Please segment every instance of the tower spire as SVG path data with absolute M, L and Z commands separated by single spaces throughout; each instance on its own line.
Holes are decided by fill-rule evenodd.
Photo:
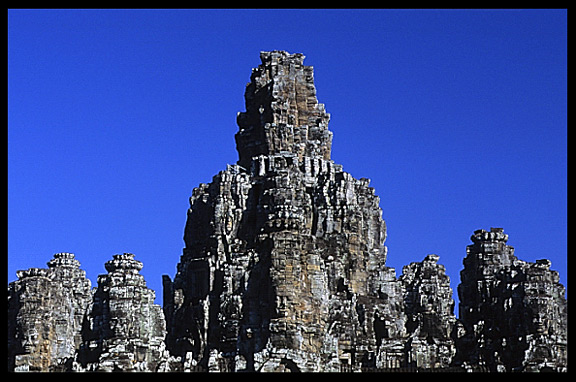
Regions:
M 328 129 L 329 114 L 325 110 L 324 105 L 319 103 L 316 97 L 312 67 L 303 65 L 304 55 L 299 53 L 291 54 L 284 51 L 260 52 L 262 64 L 252 70 L 251 81 L 246 88 L 245 95 L 246 111 L 238 113 L 237 122 L 240 129 L 235 136 L 239 158 L 238 165 L 248 168 L 252 157 L 263 154 L 268 155 L 290 152 L 299 156 L 319 157 L 330 160 L 332 134 Z

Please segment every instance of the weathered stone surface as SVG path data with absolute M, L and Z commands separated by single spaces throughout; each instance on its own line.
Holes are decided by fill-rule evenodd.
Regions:
M 71 253 L 57 253 L 48 263 L 49 269 L 35 268 L 17 272 L 18 280 L 9 284 L 8 291 L 8 369 L 18 371 L 64 371 L 70 368 L 81 340 L 81 328 L 85 310 L 92 297 L 90 281 L 85 277 L 85 272 L 79 268 L 79 263 Z
M 372 318 L 376 315 L 383 317 L 390 309 L 377 294 L 387 288 L 390 270 L 385 267 L 386 249 L 384 245 L 386 230 L 377 198 L 367 179 L 355 179 L 330 159 L 331 134 L 327 129 L 328 115 L 316 99 L 311 67 L 302 66 L 303 55 L 283 52 L 265 52 L 261 54 L 262 64 L 254 70 L 246 92 L 246 112 L 239 114 L 237 141 L 239 163 L 218 174 L 210 184 L 202 184 L 192 192 L 184 239 L 186 244 L 174 282 L 165 279 L 168 296 L 164 306 L 169 324 L 168 347 L 183 358 L 188 351 L 199 365 L 222 364 L 227 369 L 270 370 L 289 368 L 304 371 L 338 370 L 344 359 L 357 367 L 377 353 Z
M 35 268 L 17 272 L 19 279 L 9 284 L 8 293 L 8 369 L 14 371 L 142 371 L 170 370 L 171 360 L 165 350 L 165 320 L 160 306 L 154 304 L 154 292 L 146 287 L 144 278 L 138 273 L 143 264 L 135 260 L 132 254 L 115 255 L 113 259 L 105 264 L 108 274 L 99 276 L 98 287 L 91 290 L 91 284 L 72 253 L 57 253 L 48 263 L 49 269 Z
M 328 129 L 329 114 L 325 112 L 323 104 L 317 102 L 312 66 L 303 66 L 304 54 L 289 54 L 283 51 L 273 51 L 271 52 L 261 52 L 260 57 L 263 63 L 252 71 L 251 82 L 247 85 L 245 95 L 247 111 L 238 113 L 237 121 L 240 129 L 236 135 L 237 148 L 239 153 L 239 165 L 249 169 L 253 157 L 261 155 L 271 155 L 287 152 L 294 153 L 301 161 L 304 156 L 330 159 L 332 134 Z
M 410 339 L 406 342 L 407 348 L 408 364 L 418 368 L 430 369 L 445 368 L 449 367 L 456 350 L 452 336 L 452 332 L 456 322 L 454 314 L 454 302 L 449 278 L 445 273 L 445 267 L 437 263 L 439 256 L 435 255 L 428 255 L 421 263 L 413 263 L 403 268 L 403 274 L 399 277 L 405 288 L 404 307 L 407 318 L 406 327 Z
M 550 269 L 550 260 L 539 260 L 534 263 L 525 262 L 516 258 L 513 247 L 506 244 L 508 237 L 501 228 L 491 228 L 491 231 L 477 230 L 471 238 L 473 244 L 468 246 L 458 290 L 460 301 L 460 320 L 463 326 L 458 341 L 458 352 L 456 362 L 473 367 L 483 367 L 493 371 L 538 371 L 542 369 L 561 371 L 566 371 L 567 363 L 567 306 L 564 287 L 559 283 L 558 273 Z
M 236 136 L 239 162 L 218 174 L 210 184 L 201 184 L 192 194 L 184 238 L 186 245 L 173 282 L 165 275 L 165 311 L 168 318 L 168 347 L 176 355 L 189 358 L 202 367 L 215 370 L 308 371 L 330 371 L 390 368 L 412 365 L 424 368 L 444 367 L 450 363 L 454 350 L 450 334 L 454 322 L 452 293 L 443 268 L 436 263 L 437 257 L 430 256 L 422 263 L 414 263 L 405 269 L 407 273 L 398 281 L 394 269 L 386 267 L 386 229 L 377 197 L 368 179 L 356 179 L 329 158 L 332 135 L 327 129 L 328 115 L 316 98 L 311 67 L 302 65 L 303 55 L 283 52 L 262 52 L 262 64 L 254 70 L 246 92 L 246 112 L 238 114 L 239 131 Z M 426 303 L 416 299 L 418 293 L 428 293 Z
M 165 322 L 161 307 L 154 304 L 155 292 L 147 288 L 143 276 L 138 273 L 144 265 L 135 259 L 133 254 L 126 253 L 118 255 L 114 255 L 112 259 L 104 264 L 108 274 L 98 276 L 98 287 L 95 292 L 93 300 L 88 308 L 82 333 L 83 337 L 75 366 L 76 370 L 99 371 L 156 371 L 162 368 L 167 359 L 164 342 L 165 332 Z

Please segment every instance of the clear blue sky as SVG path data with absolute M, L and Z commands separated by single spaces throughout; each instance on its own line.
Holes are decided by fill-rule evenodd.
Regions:
M 115 253 L 132 252 L 144 265 L 142 272 L 162 303 L 161 274 L 174 276 L 181 253 L 188 200 L 193 188 L 237 161 L 234 138 L 237 112 L 245 110 L 243 95 L 253 67 L 258 66 L 260 50 L 285 50 L 306 55 L 305 64 L 314 66 L 318 99 L 331 115 L 330 128 L 334 133 L 332 159 L 355 177 L 368 177 L 378 193 L 388 229 L 388 263 L 400 276 L 403 266 L 436 252 L 447 269 L 455 295 L 462 263 L 474 229 L 503 226 L 520 259 L 530 261 L 547 257 L 567 287 L 567 10 L 8 10 L 8 282 L 16 279 L 15 270 L 45 266 L 55 252 L 74 252 L 95 287 L 97 274 L 105 273 L 104 265 Z

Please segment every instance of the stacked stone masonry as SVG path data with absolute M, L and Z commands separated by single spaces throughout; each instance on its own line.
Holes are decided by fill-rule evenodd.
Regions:
M 18 272 L 18 280 L 8 284 L 8 369 L 16 371 L 287 371 L 318 372 L 363 371 L 567 371 L 567 319 L 565 291 L 548 259 L 530 263 L 517 259 L 501 228 L 475 231 L 461 270 L 459 318 L 455 317 L 450 281 L 436 254 L 405 266 L 398 278 L 395 269 L 386 266 L 386 230 L 379 199 L 367 178 L 356 179 L 330 159 L 332 134 L 328 129 L 329 115 L 317 100 L 312 67 L 303 65 L 304 55 L 277 51 L 261 53 L 261 65 L 254 69 L 245 93 L 246 111 L 238 114 L 237 148 L 240 160 L 193 190 L 184 231 L 185 246 L 173 279 L 163 275 L 163 308 L 154 303 L 155 296 L 139 273 L 143 265 L 130 254 L 116 255 L 104 265 L 108 273 L 98 277 L 98 286 L 92 289 L 73 254 L 59 253 L 48 264 L 48 269 L 33 268 Z
M 515 258 L 514 248 L 506 244 L 509 236 L 500 228 L 493 228 L 489 231 L 477 230 L 471 238 L 473 244 L 468 246 L 458 290 L 460 301 L 460 321 L 463 327 L 463 334 L 458 336 L 456 361 L 463 365 L 481 365 L 492 371 L 512 371 L 565 370 L 567 363 L 567 303 L 565 299 L 565 289 L 559 282 L 558 272 L 550 270 L 550 260 L 538 260 L 532 264 Z

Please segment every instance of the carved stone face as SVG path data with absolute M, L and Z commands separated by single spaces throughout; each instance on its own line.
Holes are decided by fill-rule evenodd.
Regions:
M 31 327 L 23 330 L 24 334 L 22 340 L 22 347 L 24 354 L 31 354 L 35 352 L 39 345 L 39 333 L 35 327 Z
M 47 286 L 43 279 L 39 278 L 34 280 L 30 280 L 27 284 L 20 297 L 23 308 L 19 314 L 17 327 L 16 329 L 18 333 L 17 338 L 20 338 L 21 344 L 24 354 L 30 354 L 40 351 L 41 327 L 45 319 L 43 312 L 44 301 L 41 292 L 46 290 Z
M 17 338 L 21 344 L 15 355 L 14 364 L 15 370 L 22 371 L 47 371 L 50 363 L 51 356 L 50 339 L 42 332 L 44 328 L 42 327 L 43 323 L 34 318 L 30 320 L 23 320 L 17 329 Z

